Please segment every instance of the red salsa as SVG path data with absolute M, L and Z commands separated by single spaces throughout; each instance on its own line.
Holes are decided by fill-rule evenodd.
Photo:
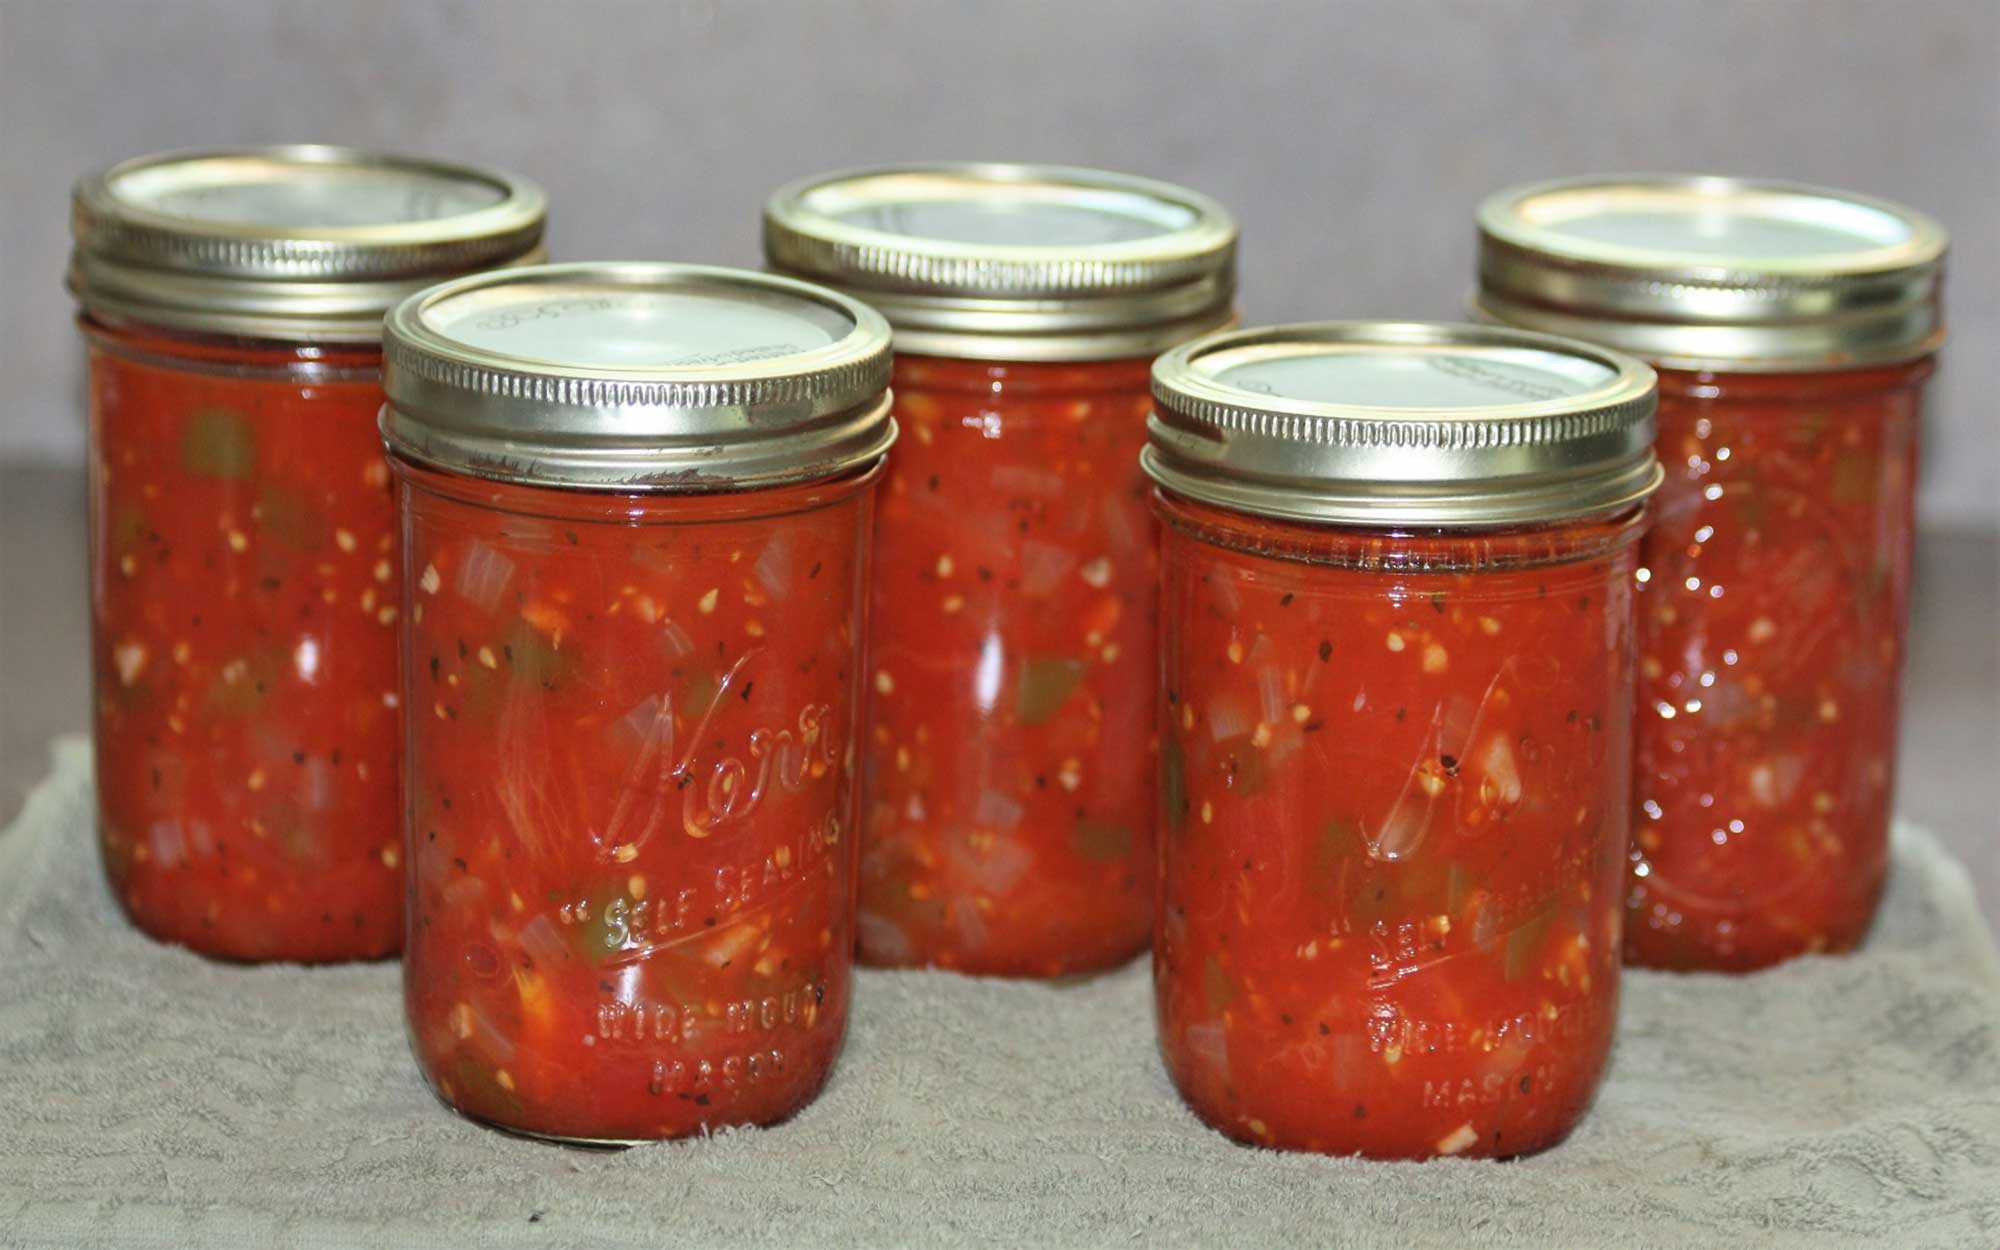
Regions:
M 1630 592 L 1635 522 L 1461 537 L 1372 534 L 1259 521 L 1164 495 L 1163 877 L 1155 956 L 1162 1048 L 1177 1085 L 1206 1121 L 1247 1143 L 1380 1157 L 1519 1154 L 1552 1144 L 1579 1119 L 1603 1070 L 1615 1017 L 1631 703 Z
M 174 154 L 125 162 L 77 184 L 71 281 L 89 350 L 93 703 L 100 840 L 112 889 L 133 921 L 152 936 L 235 960 L 329 961 L 393 955 L 402 940 L 401 843 L 397 828 L 399 556 L 391 481 L 374 423 L 383 398 L 381 318 L 394 299 L 437 277 L 534 253 L 542 230 L 541 193 L 506 175 L 336 148 L 300 147 Z
M 1804 376 L 1662 372 L 1659 451 L 1668 473 L 1643 550 L 1639 603 L 1641 652 L 1637 784 L 1627 949 L 1633 962 L 1662 967 L 1750 969 L 1806 952 L 1846 950 L 1859 942 L 1872 918 L 1886 870 L 1913 546 L 1918 418 L 1928 363 Z
M 1151 925 L 1155 542 L 1136 456 L 1145 439 L 1147 362 L 1018 365 L 902 356 L 896 363 L 896 410 L 904 432 L 883 485 L 872 592 L 873 701 L 859 907 L 862 957 L 876 964 L 928 964 L 988 973 L 1050 975 L 1122 963 L 1147 942 Z
M 1769 181 L 1641 176 L 1578 179 L 1506 189 L 1482 204 L 1481 308 L 1499 321 L 1599 342 L 1643 357 L 1661 369 L 1658 454 L 1667 474 L 1637 571 L 1640 660 L 1634 826 L 1626 935 L 1627 962 L 1678 969 L 1751 970 L 1805 953 L 1847 951 L 1865 936 L 1887 871 L 1914 527 L 1918 425 L 1923 388 L 1941 337 L 1942 229 L 1908 208 L 1839 191 Z
M 851 976 L 855 798 L 852 769 L 861 581 L 872 477 L 750 494 L 656 497 L 549 491 L 445 476 L 403 466 L 407 486 L 410 918 L 405 996 L 417 1052 L 440 1095 L 471 1116 L 515 1129 L 574 1139 L 647 1139 L 781 1119 L 810 1099 L 825 1079 L 844 1030 Z
M 852 977 L 865 592 L 875 490 L 888 440 L 888 329 L 876 315 L 827 291 L 760 275 L 668 264 L 528 267 L 433 288 L 391 314 L 385 435 L 399 479 L 406 553 L 403 679 L 407 746 L 402 823 L 409 885 L 404 999 L 417 1058 L 439 1097 L 466 1115 L 520 1132 L 592 1143 L 659 1139 L 787 1118 L 824 1084 L 844 1035 Z
M 1632 752 L 1633 579 L 1649 463 L 1651 375 L 1607 355 L 1572 356 L 1563 341 L 1469 328 L 1353 325 L 1221 334 L 1164 357 L 1155 372 L 1162 403 L 1147 461 L 1162 485 L 1160 881 L 1154 964 L 1160 1045 L 1175 1085 L 1204 1121 L 1247 1144 L 1382 1158 L 1518 1155 L 1558 1142 L 1582 1117 L 1606 1064 L 1616 1015 Z M 1551 494 L 1524 462 L 1610 454 L 1564 441 L 1593 423 L 1616 434 L 1617 472 Z M 1514 428 L 1447 461 L 1434 452 L 1383 470 L 1375 430 L 1411 408 L 1425 409 L 1395 436 L 1431 448 L 1479 422 Z M 1482 456 L 1479 448 L 1522 449 L 1520 462 Z
M 835 285 L 880 310 L 895 328 L 895 410 L 904 430 L 884 481 L 871 609 L 870 724 L 864 755 L 858 944 L 863 962 L 1008 976 L 1057 976 L 1116 966 L 1146 948 L 1152 918 L 1156 535 L 1136 457 L 1144 444 L 1149 360 L 1161 349 L 1229 321 L 1235 228 L 1220 207 L 1179 187 L 1095 171 L 1032 166 L 934 164 L 809 179 L 776 192 L 766 209 L 766 252 L 775 268 Z
M 85 321 L 91 344 L 92 649 L 100 839 L 113 890 L 137 925 L 157 937 L 237 960 L 323 960 L 390 955 L 402 937 L 400 847 L 395 817 L 399 734 L 395 633 L 399 606 L 393 500 L 374 422 L 381 400 L 378 348 L 304 352 L 284 345 L 148 333 Z

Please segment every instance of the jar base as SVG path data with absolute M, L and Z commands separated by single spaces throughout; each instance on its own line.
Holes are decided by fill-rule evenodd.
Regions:
M 1510 1146 L 1497 1148 L 1479 1140 L 1461 1150 L 1449 1152 L 1434 1148 L 1404 1150 L 1332 1145 L 1261 1137 L 1242 1125 L 1224 1122 L 1183 1097 L 1183 1101 L 1202 1123 L 1222 1136 L 1247 1147 L 1284 1153 L 1311 1154 L 1393 1163 L 1420 1163 L 1449 1158 L 1506 1162 L 1538 1154 L 1560 1145 L 1574 1130 L 1579 1120 L 1529 1137 L 1526 1144 L 1517 1149 Z
M 202 940 L 206 933 L 191 933 L 186 925 L 144 913 L 125 898 L 122 892 L 113 890 L 121 914 L 131 926 L 152 942 L 180 947 L 202 958 L 223 964 L 251 967 L 282 964 L 322 966 L 381 962 L 398 958 L 401 945 L 400 939 L 381 944 L 349 949 L 331 948 L 325 945 L 300 944 L 263 946 L 254 949 Z

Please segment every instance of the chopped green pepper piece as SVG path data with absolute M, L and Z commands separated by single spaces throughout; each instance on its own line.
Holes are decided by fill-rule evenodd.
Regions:
M 267 835 L 293 861 L 306 865 L 319 864 L 329 860 L 330 846 L 300 804 L 288 801 L 281 801 L 268 805 L 265 816 Z
M 1081 681 L 1086 667 L 1082 661 L 1070 658 L 1041 656 L 1028 658 L 1024 663 L 1017 689 L 1017 716 L 1023 724 L 1038 725 L 1051 720 Z
M 1839 453 L 1832 467 L 1829 492 L 1836 502 L 1851 505 L 1866 503 L 1871 496 L 1875 480 L 1869 470 L 1868 457 L 1858 449 L 1848 448 Z
M 1168 830 L 1177 833 L 1184 831 L 1189 809 L 1185 781 L 1185 759 L 1178 739 L 1170 735 L 1163 744 L 1160 769 L 1161 807 Z
M 721 691 L 721 684 L 718 675 L 712 671 L 699 671 L 689 676 L 683 687 L 680 705 L 674 710 L 691 723 L 698 722 L 714 704 Z
M 249 421 L 239 413 L 219 408 L 203 408 L 193 413 L 182 438 L 182 462 L 187 471 L 201 475 L 233 479 L 248 478 L 254 469 L 255 455 L 254 437 Z
M 1207 1001 L 1211 1010 L 1218 1013 L 1228 1006 L 1236 995 L 1236 986 L 1232 979 L 1222 967 L 1217 957 L 1211 954 L 1206 961 L 1204 982 Z
M 1079 819 L 1072 830 L 1072 846 L 1082 858 L 1095 862 L 1107 862 L 1123 860 L 1130 856 L 1133 848 L 1133 838 L 1129 829 L 1090 819 Z
M 300 493 L 267 483 L 259 492 L 259 527 L 261 532 L 297 550 L 314 550 L 324 545 L 327 526 L 324 518 Z
M 1761 532 L 1771 518 L 1771 501 L 1763 489 L 1761 483 L 1753 477 L 1729 488 L 1726 498 L 1734 501 L 1736 514 L 1748 531 Z
M 524 1105 L 514 1092 L 501 1085 L 497 1076 L 497 1069 L 476 1055 L 461 1051 L 447 1065 L 445 1079 L 457 1100 L 476 1112 L 499 1118 L 517 1119 L 525 1113 Z
M 1790 441 L 1802 447 L 1808 447 L 1820 440 L 1830 422 L 1829 415 L 1823 410 L 1815 410 L 1798 415 L 1790 424 L 1786 435 Z
M 148 531 L 147 523 L 143 512 L 135 506 L 121 509 L 111 528 L 110 541 L 112 550 L 121 555 L 137 553 L 142 546 Z
M 1472 875 L 1455 863 L 1449 866 L 1447 874 L 1447 911 L 1452 916 L 1458 916 L 1469 901 L 1474 888 Z
M 1504 960 L 1504 976 L 1510 982 L 1518 980 L 1530 971 L 1532 962 L 1540 952 L 1557 910 L 1552 902 L 1539 913 L 1514 930 L 1507 938 Z
M 1313 849 L 1309 876 L 1321 894 L 1330 897 L 1336 893 L 1343 863 L 1359 851 L 1361 844 L 1360 831 L 1354 823 L 1342 818 L 1335 818 L 1327 823 Z

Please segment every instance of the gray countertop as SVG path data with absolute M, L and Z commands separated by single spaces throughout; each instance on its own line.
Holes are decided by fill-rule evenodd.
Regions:
M 2000 928 L 2000 723 L 2000 536 L 1990 532 L 1928 532 L 1920 544 L 1899 788 L 1899 812 L 1932 828 L 1971 869 L 1984 914 Z M 0 465 L 0 820 L 12 820 L 27 792 L 49 767 L 45 744 L 54 735 L 88 728 L 87 595 L 84 489 L 81 469 Z

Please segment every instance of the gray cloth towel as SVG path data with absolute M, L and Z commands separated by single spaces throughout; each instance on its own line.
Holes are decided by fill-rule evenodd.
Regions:
M 1753 978 L 1630 973 L 1611 1073 L 1590 1115 L 1565 1145 L 1523 1161 L 1381 1164 L 1248 1150 L 1205 1129 L 1181 1106 L 1156 1055 L 1144 961 L 1099 979 L 1059 986 L 920 973 L 863 973 L 845 1052 L 824 1095 L 787 1125 L 614 1153 L 578 1151 L 505 1136 L 457 1118 L 428 1094 L 406 1049 L 395 966 L 233 968 L 148 942 L 125 924 L 99 878 L 87 745 L 59 742 L 55 771 L 0 841 L 0 1245 L 140 1247 L 868 1245 L 1762 1246 L 2000 1247 L 2000 965 L 1961 868 L 1922 830 L 1898 829 L 1891 891 L 1867 948 L 1848 958 L 1806 958 Z

